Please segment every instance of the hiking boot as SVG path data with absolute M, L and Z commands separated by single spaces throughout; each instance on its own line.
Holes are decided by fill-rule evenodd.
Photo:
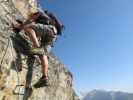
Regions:
M 44 87 L 45 86 L 49 86 L 48 82 L 48 78 L 44 76 L 42 76 L 39 80 L 34 86 L 36 88 Z
M 44 53 L 44 49 L 42 48 L 32 48 L 30 51 L 31 54 L 36 55 L 43 55 Z

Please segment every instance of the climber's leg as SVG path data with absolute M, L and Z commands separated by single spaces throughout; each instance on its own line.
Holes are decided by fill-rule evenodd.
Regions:
M 42 67 L 42 69 L 43 73 L 42 71 L 43 75 L 42 76 L 37 83 L 34 84 L 34 87 L 37 88 L 44 87 L 45 86 L 49 86 L 48 77 L 48 59 L 46 55 L 40 55 L 39 58 L 40 56 Z
M 40 56 L 42 67 L 42 69 L 43 73 L 42 71 L 43 75 L 42 76 L 37 83 L 34 84 L 34 87 L 37 88 L 44 87 L 45 86 L 49 86 L 48 77 L 48 60 L 46 55 L 40 55 L 39 58 Z
M 39 56 L 41 60 L 42 70 L 43 75 L 47 80 L 48 78 L 48 60 L 46 55 L 41 55 Z
M 30 38 L 33 43 L 34 48 L 35 47 L 38 47 L 39 49 L 40 45 L 35 32 L 32 28 L 24 28 L 24 30 L 26 33 Z
M 40 46 L 40 45 L 35 32 L 32 28 L 26 28 L 24 29 L 27 34 L 30 38 L 33 43 L 33 45 L 36 49 L 36 47 L 39 48 Z M 47 56 L 43 55 L 38 56 L 40 57 L 41 62 L 43 71 L 43 75 L 47 77 L 48 63 Z
M 42 78 L 40 79 L 41 83 L 42 87 L 43 85 L 43 84 L 47 86 L 48 84 L 47 80 L 48 78 L 48 60 L 46 55 L 39 55 L 39 57 L 41 61 L 42 68 L 43 74 Z M 40 45 L 35 32 L 32 28 L 26 28 L 24 29 L 27 34 L 30 38 L 33 43 L 33 44 L 35 48 L 39 48 L 40 46 Z

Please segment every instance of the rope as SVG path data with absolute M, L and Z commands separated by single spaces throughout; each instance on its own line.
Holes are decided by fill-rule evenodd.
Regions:
M 2 67 L 3 62 L 7 52 L 9 46 L 9 42 L 10 40 L 8 38 L 8 43 L 6 47 L 5 51 L 1 59 L 0 64 Z

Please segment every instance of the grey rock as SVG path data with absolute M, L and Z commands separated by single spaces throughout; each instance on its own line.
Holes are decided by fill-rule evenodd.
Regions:
M 17 35 L 18 37 L 16 38 L 14 33 L 11 28 L 11 24 L 14 19 L 15 15 L 18 13 L 24 13 L 24 11 L 21 6 L 16 5 L 19 0 L 0 0 L 0 64 L 0 100 L 79 100 L 78 97 L 73 89 L 73 85 L 72 83 L 73 77 L 70 71 L 66 69 L 65 65 L 62 63 L 60 61 L 53 53 L 49 53 L 49 80 L 50 86 L 46 87 L 42 87 L 37 89 L 33 87 L 33 83 L 34 84 L 38 81 L 41 76 L 41 67 L 39 62 L 38 57 L 31 57 L 27 55 L 26 54 L 23 49 L 27 46 L 31 47 L 25 43 L 23 39 L 26 39 L 26 37 Z M 28 5 L 27 0 L 21 0 L 24 4 Z M 30 88 L 27 89 L 26 86 L 28 86 L 32 88 L 32 92 L 30 95 Z M 22 71 L 19 71 L 20 66 L 22 66 Z M 20 43 L 16 41 L 21 41 L 21 43 Z M 19 7 L 21 8 L 16 8 Z

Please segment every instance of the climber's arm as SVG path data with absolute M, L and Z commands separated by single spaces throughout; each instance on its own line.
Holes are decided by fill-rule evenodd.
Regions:
M 24 24 L 24 23 L 18 20 L 15 21 L 15 19 L 12 23 L 12 29 L 15 30 L 20 31 L 27 28 L 31 27 L 36 23 L 32 22 L 28 23 Z

